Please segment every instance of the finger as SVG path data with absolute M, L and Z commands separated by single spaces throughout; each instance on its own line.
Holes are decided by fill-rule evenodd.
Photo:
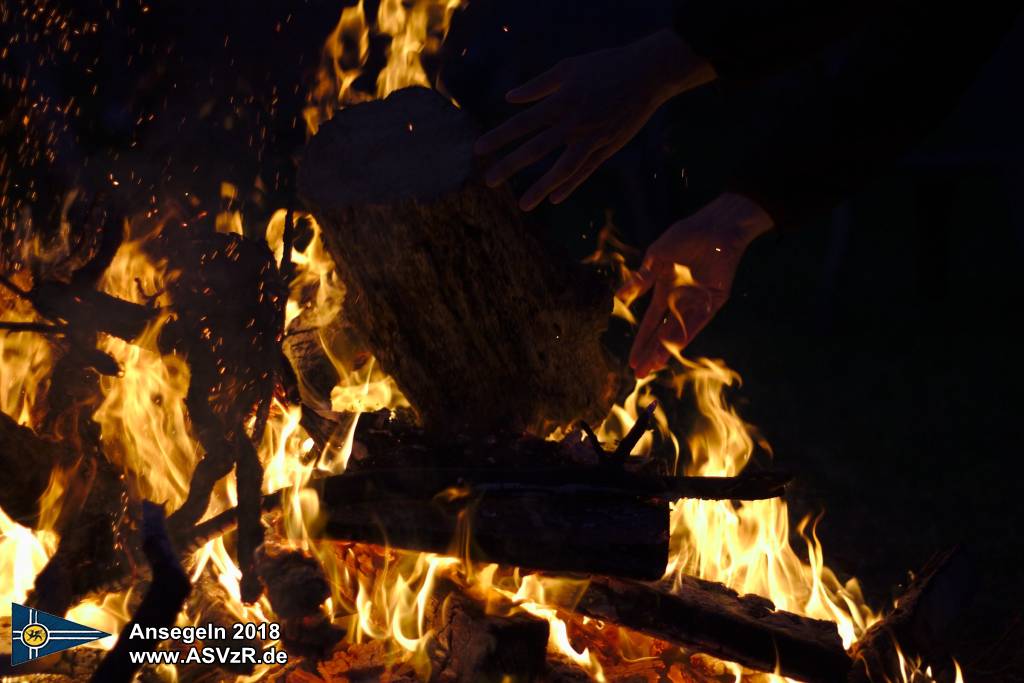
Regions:
M 474 146 L 475 154 L 488 154 L 494 152 L 512 142 L 539 129 L 552 120 L 551 113 L 554 106 L 551 100 L 546 100 L 513 116 L 497 127 L 478 138 Z
M 549 171 L 545 174 L 526 191 L 520 201 L 520 207 L 525 210 L 532 210 L 550 193 L 576 172 L 585 161 L 590 157 L 596 146 L 593 142 L 573 144 L 566 149 Z
M 638 329 L 630 354 L 630 366 L 635 369 L 647 363 L 653 352 L 657 350 L 658 344 L 652 343 L 656 338 L 658 328 L 663 325 L 667 314 L 667 303 L 668 289 L 662 281 L 658 280 L 654 287 L 654 293 Z
M 487 172 L 485 176 L 485 181 L 489 186 L 494 187 L 504 182 L 513 175 L 524 168 L 542 159 L 564 143 L 564 137 L 560 130 L 548 129 L 530 140 L 493 165 Z
M 559 64 L 540 75 L 506 93 L 506 100 L 511 103 L 527 103 L 544 97 L 558 90 L 562 86 L 564 70 L 563 66 Z
M 706 325 L 711 316 L 704 316 L 704 320 L 698 320 L 688 314 L 677 317 L 671 298 L 680 291 L 677 290 L 668 296 L 670 300 L 667 312 L 662 323 L 637 351 L 635 361 L 631 357 L 631 364 L 637 377 L 642 378 L 665 367 L 672 356 L 680 357 L 682 351 L 692 340 L 696 333 Z
M 668 364 L 671 354 L 668 347 L 664 344 L 656 344 L 651 347 L 646 349 L 642 356 L 638 358 L 634 371 L 636 377 L 641 378 L 658 371 L 664 368 Z M 675 337 L 683 334 L 680 325 L 675 320 L 671 320 L 662 327 L 672 329 L 665 331 Z
M 558 205 L 569 196 L 582 184 L 609 158 L 614 154 L 615 149 L 606 146 L 594 151 L 590 157 L 583 162 L 575 173 L 567 178 L 564 183 L 551 193 L 551 202 Z
M 721 307 L 721 301 L 696 288 L 685 287 L 675 289 L 668 297 L 668 312 L 664 322 L 644 344 L 641 348 L 637 349 L 635 364 L 630 360 L 638 378 L 664 368 L 672 356 L 681 359 L 682 352 L 707 325 Z
M 662 335 L 662 344 L 674 355 L 678 356 L 710 322 L 721 308 L 727 298 L 726 294 L 700 287 L 682 287 L 669 296 L 668 306 L 672 319 L 682 321 L 680 328 L 681 336 L 673 336 L 671 328 Z

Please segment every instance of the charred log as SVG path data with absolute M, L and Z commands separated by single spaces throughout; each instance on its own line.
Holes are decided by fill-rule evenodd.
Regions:
M 62 498 L 60 516 L 54 526 L 61 537 L 56 551 L 36 578 L 33 589 L 27 599 L 28 604 L 41 610 L 61 615 L 88 595 L 121 588 L 132 573 L 135 561 L 131 551 L 132 530 L 127 518 L 128 495 L 121 473 L 101 456 L 93 457 L 80 458 L 67 475 L 69 485 Z
M 362 416 L 356 431 L 354 448 L 346 473 L 318 481 L 327 522 L 324 532 L 329 537 L 432 552 L 451 552 L 457 535 L 469 529 L 474 544 L 467 550 L 474 559 L 555 571 L 578 571 L 650 579 L 661 577 L 667 560 L 668 503 L 683 497 L 719 499 L 754 499 L 782 495 L 788 476 L 769 473 L 732 478 L 672 477 L 653 475 L 611 462 L 571 439 L 561 442 L 510 435 L 486 439 L 437 440 L 421 430 L 380 414 Z M 194 541 L 200 543 L 232 526 L 232 510 L 195 527 Z M 265 497 L 264 506 L 277 504 L 275 497 Z
M 328 353 L 326 345 L 334 335 L 345 332 L 339 320 L 325 328 L 317 327 L 314 315 L 307 311 L 299 315 L 290 325 L 282 342 L 283 352 L 295 374 L 304 403 L 312 405 L 329 407 L 331 391 L 339 380 L 339 375 Z
M 504 617 L 485 614 L 482 608 L 474 601 L 458 592 L 441 590 L 438 595 L 444 595 L 443 599 L 434 598 L 435 613 L 430 620 L 437 632 L 428 648 L 433 666 L 430 679 L 434 683 L 498 683 L 509 680 L 524 681 L 535 681 L 544 670 L 549 630 L 547 622 L 525 614 Z
M 100 331 L 129 341 L 138 337 L 158 313 L 157 309 L 129 302 L 99 291 L 97 284 L 112 261 L 123 240 L 124 230 L 121 216 L 103 212 L 102 225 L 98 230 L 99 242 L 92 257 L 70 275 L 67 281 L 55 279 L 42 279 L 28 291 L 21 290 L 8 279 L 0 276 L 0 284 L 31 303 L 39 314 L 51 320 L 62 321 L 61 330 L 73 330 L 87 337 Z
M 664 502 L 673 502 L 681 498 L 712 500 L 759 500 L 781 496 L 789 479 L 788 475 L 769 472 L 733 477 L 661 476 L 610 469 L 597 466 L 517 469 L 487 468 L 437 468 L 419 467 L 358 470 L 322 480 L 327 505 L 412 500 L 430 500 L 448 490 L 464 486 L 465 495 L 481 494 L 496 497 L 512 497 L 525 495 L 606 496 L 612 499 L 630 496 Z
M 30 428 L 19 425 L 11 418 L 0 411 L 0 467 L 5 474 L 0 479 L 0 506 L 7 515 L 20 524 L 33 528 L 38 520 L 38 508 L 39 500 L 49 483 L 53 469 L 61 464 L 66 464 L 72 456 L 58 443 L 39 437 Z
M 756 596 L 741 596 L 723 585 L 684 576 L 672 587 L 594 576 L 576 604 L 563 605 L 564 609 L 622 626 L 676 644 L 757 670 L 771 672 L 778 668 L 782 675 L 799 680 L 821 682 L 845 680 L 851 666 L 834 623 L 812 619 L 776 610 L 769 600 Z
M 437 493 L 437 499 L 407 499 L 378 502 L 354 502 L 332 496 L 328 488 L 326 499 L 327 521 L 323 533 L 330 538 L 366 542 L 425 552 L 462 554 L 466 552 L 472 560 L 556 571 L 599 573 L 641 578 L 658 578 L 664 571 L 668 556 L 668 503 L 645 500 L 635 495 L 553 495 L 529 492 L 513 495 L 468 497 L 446 505 L 443 491 Z M 466 547 L 459 547 L 460 539 L 472 539 Z
M 883 619 L 871 627 L 854 645 L 851 652 L 855 664 L 849 680 L 854 683 L 888 679 L 900 670 L 897 643 L 904 657 L 919 658 L 931 664 L 936 672 L 951 662 L 949 636 L 955 621 L 966 602 L 972 583 L 969 568 L 964 557 L 956 548 L 934 557 L 914 578 L 900 596 L 894 609 Z
M 423 486 L 432 487 L 440 477 L 446 486 L 453 485 L 458 477 L 481 485 L 505 483 L 526 488 L 530 484 L 560 486 L 569 481 L 582 487 L 611 488 L 668 500 L 683 498 L 753 500 L 782 496 L 791 477 L 783 472 L 764 471 L 733 477 L 679 477 L 654 475 L 644 458 L 626 458 L 631 434 L 639 437 L 644 422 L 642 418 L 613 453 L 605 452 L 594 436 L 582 441 L 578 432 L 572 432 L 559 442 L 507 431 L 500 431 L 486 437 L 467 435 L 441 437 L 410 424 L 404 415 L 381 411 L 360 416 L 346 476 L 372 472 L 382 476 L 402 470 L 417 469 L 416 476 L 407 477 L 409 485 L 415 486 L 420 476 L 426 476 Z M 320 413 L 313 413 L 307 421 L 312 434 L 349 429 L 351 416 L 335 413 L 329 419 Z M 436 474 L 425 473 L 427 469 L 442 470 Z
M 329 586 L 320 563 L 315 559 L 297 550 L 274 546 L 268 543 L 262 546 L 257 557 L 257 564 L 260 577 L 264 584 L 267 596 L 280 622 L 282 630 L 282 642 L 292 654 L 322 659 L 345 634 L 343 629 L 333 626 L 320 607 L 330 594 Z
M 299 189 L 323 226 L 325 239 L 347 288 L 346 313 L 356 330 L 431 429 L 451 433 L 466 430 L 488 433 L 506 427 L 542 432 L 547 422 L 564 425 L 578 419 L 597 420 L 605 415 L 617 390 L 616 369 L 600 342 L 611 308 L 611 290 L 595 273 L 546 253 L 527 218 L 517 207 L 509 190 L 489 190 L 474 176 L 472 147 L 477 132 L 469 117 L 434 91 L 410 87 L 383 100 L 349 107 L 323 126 L 308 147 L 300 169 Z

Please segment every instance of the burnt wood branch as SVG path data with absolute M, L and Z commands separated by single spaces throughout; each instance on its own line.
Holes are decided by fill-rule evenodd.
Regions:
M 62 503 L 62 515 L 71 518 L 58 523 L 58 531 L 61 535 L 56 551 L 36 577 L 27 601 L 33 607 L 56 614 L 62 614 L 87 596 L 101 593 L 123 584 L 131 570 L 132 561 L 120 537 L 126 530 L 123 517 L 126 494 L 123 483 L 109 473 L 100 474 L 108 465 L 85 460 L 73 476 L 74 487 L 65 494 Z
M 597 466 L 565 467 L 508 470 L 499 468 L 433 468 L 412 466 L 405 468 L 359 470 L 323 479 L 325 504 L 368 503 L 392 500 L 431 500 L 449 489 L 462 488 L 467 496 L 511 497 L 534 494 L 556 496 L 627 498 L 631 496 L 664 502 L 673 502 L 682 498 L 713 500 L 758 500 L 782 496 L 790 477 L 786 474 L 766 472 L 735 477 L 663 476 L 617 471 Z
M 98 231 L 98 243 L 94 253 L 88 261 L 72 273 L 70 280 L 72 286 L 80 288 L 96 288 L 103 275 L 112 262 L 124 239 L 124 217 L 109 211 L 101 211 L 102 214 Z M 92 208 L 96 208 L 95 203 Z
M 184 555 L 191 554 L 210 541 L 237 527 L 238 515 L 238 508 L 231 508 L 196 525 L 178 541 Z M 272 510 L 280 505 L 282 490 L 262 496 L 261 508 L 264 512 Z
M 299 191 L 323 227 L 324 238 L 347 289 L 345 315 L 388 374 L 394 378 L 427 427 L 438 432 L 492 432 L 506 427 L 544 433 L 548 426 L 603 418 L 620 388 L 620 370 L 600 343 L 612 308 L 611 285 L 594 271 L 561 257 L 543 245 L 538 229 L 518 207 L 509 189 L 488 189 L 476 175 L 472 147 L 478 131 L 468 116 L 437 93 L 424 88 L 408 88 L 381 100 L 348 107 L 322 126 L 307 148 L 299 170 Z
M 71 463 L 76 455 L 64 445 L 38 436 L 32 429 L 17 424 L 14 419 L 0 411 L 0 467 L 5 474 L 0 479 L 0 506 L 7 515 L 20 524 L 32 527 L 38 522 L 39 500 L 49 483 L 54 468 Z
M 340 379 L 337 371 L 324 345 L 323 339 L 332 335 L 334 330 L 317 328 L 315 312 L 311 309 L 306 309 L 290 324 L 282 343 L 283 352 L 294 372 L 300 393 L 305 403 L 329 407 L 331 391 Z M 340 327 L 342 321 L 338 321 L 333 326 Z
M 727 499 L 756 499 L 782 495 L 789 476 L 769 472 L 732 478 L 656 476 L 621 467 L 607 468 L 589 447 L 573 442 L 554 442 L 532 437 L 504 435 L 488 438 L 435 439 L 429 433 L 380 413 L 362 416 L 356 430 L 352 457 L 344 474 L 318 480 L 328 537 L 438 553 L 467 551 L 453 546 L 458 534 L 468 528 L 473 541 L 468 551 L 474 559 L 555 571 L 577 571 L 650 579 L 660 578 L 667 562 L 668 504 L 680 498 Z M 201 543 L 233 526 L 232 510 L 194 527 L 191 544 Z M 340 415 L 337 423 L 312 412 L 311 424 L 329 423 L 326 432 L 348 424 Z M 277 504 L 278 498 L 265 497 L 264 506 Z
M 344 629 L 333 626 L 321 607 L 330 593 L 330 587 L 320 562 L 315 558 L 299 550 L 274 544 L 268 542 L 261 547 L 257 557 L 259 575 L 264 584 L 267 597 L 282 628 L 281 640 L 290 653 L 320 660 L 325 657 L 333 646 L 346 634 Z
M 130 341 L 138 337 L 152 320 L 159 314 L 161 310 L 123 300 L 88 286 L 53 282 L 41 282 L 26 294 L 39 314 L 49 319 L 65 321 L 68 327 L 103 332 Z
M 635 495 L 569 495 L 529 492 L 513 495 L 465 497 L 457 488 L 449 493 L 458 499 L 446 503 L 443 491 L 428 499 L 405 498 L 380 501 L 352 501 L 343 496 L 335 499 L 328 481 L 323 506 L 326 521 L 322 534 L 327 538 L 365 542 L 411 550 L 458 555 L 477 561 L 556 571 L 596 573 L 651 579 L 663 575 L 668 557 L 669 519 L 667 503 L 646 500 Z
M 92 289 L 113 258 L 121 238 L 120 228 L 105 235 L 94 257 L 71 277 L 70 283 L 40 281 L 29 293 L 4 280 L 4 285 L 30 301 L 42 315 L 67 321 L 65 347 L 54 363 L 45 400 L 40 403 L 36 422 L 44 433 L 60 439 L 59 446 L 30 438 L 32 433 L 12 427 L 6 415 L 3 419 L 3 437 L 13 439 L 12 449 L 27 445 L 34 451 L 25 462 L 9 468 L 24 473 L 27 463 L 41 460 L 35 475 L 17 483 L 26 485 L 26 493 L 36 495 L 57 469 L 63 470 L 64 488 L 54 529 L 61 537 L 55 552 L 37 576 L 27 602 L 34 607 L 61 615 L 84 597 L 124 580 L 134 562 L 121 535 L 130 531 L 126 521 L 129 498 L 122 474 L 102 453 L 99 425 L 91 418 L 102 399 L 96 370 L 111 370 L 112 359 L 95 349 L 98 332 L 123 333 L 127 338 L 141 332 L 153 311 L 115 299 Z M 35 512 L 21 506 L 18 516 L 34 523 Z
M 445 553 L 451 551 L 461 523 L 470 528 L 474 544 L 469 551 L 473 559 L 559 571 L 582 571 L 643 578 L 660 578 L 667 560 L 667 503 L 685 497 L 738 499 L 746 493 L 781 490 L 781 482 L 754 476 L 734 478 L 664 477 L 638 475 L 595 468 L 518 471 L 421 469 L 367 470 L 319 479 L 327 522 L 325 534 L 332 538 L 390 545 L 406 549 Z M 231 509 L 195 527 L 189 546 L 195 547 L 233 527 L 237 510 Z M 264 509 L 279 504 L 279 493 L 263 497 Z M 456 500 L 445 504 L 446 496 Z
M 586 477 L 589 467 L 608 463 L 608 455 L 595 437 L 582 438 L 582 432 L 571 432 L 559 442 L 508 430 L 500 430 L 485 436 L 469 434 L 439 435 L 412 424 L 408 411 L 383 411 L 359 415 L 351 456 L 346 473 L 411 467 L 473 470 L 489 468 L 508 471 L 570 468 Z M 678 497 L 763 498 L 781 496 L 790 478 L 785 472 L 745 473 L 733 479 L 704 478 L 700 479 L 672 478 L 695 485 L 690 491 L 681 490 Z M 321 435 L 349 429 L 353 415 L 344 413 L 330 413 L 303 409 L 303 425 Z M 618 478 L 618 471 L 639 475 L 650 469 L 645 458 L 627 457 L 620 467 L 593 476 Z M 712 485 L 702 493 L 696 490 L 702 480 Z M 712 489 L 716 480 L 722 482 L 722 489 L 717 495 Z M 736 491 L 725 490 L 734 484 L 738 487 Z
M 652 427 L 654 413 L 657 408 L 657 401 L 652 401 L 647 407 L 640 411 L 637 420 L 610 455 L 613 464 L 623 464 L 630 455 L 641 439 Z
M 432 666 L 430 681 L 434 683 L 467 683 L 536 680 L 545 667 L 549 629 L 548 622 L 524 613 L 508 616 L 487 615 L 479 604 L 458 591 L 456 587 L 446 582 L 437 588 L 431 598 L 426 618 L 435 633 L 427 647 Z
M 576 603 L 561 605 L 563 609 L 645 633 L 659 639 L 761 671 L 772 672 L 777 668 L 783 676 L 818 683 L 845 681 L 850 668 L 850 661 L 844 650 L 835 624 L 776 610 L 769 600 L 756 596 L 742 596 L 720 584 L 683 575 L 674 584 L 656 584 L 594 576 Z
M 869 629 L 851 648 L 854 666 L 850 676 L 850 683 L 864 683 L 896 677 L 900 671 L 897 643 L 904 657 L 919 658 L 938 672 L 951 665 L 952 636 L 958 618 L 970 596 L 974 578 L 965 556 L 956 548 L 933 557 L 913 579 L 899 597 L 893 610 Z
M 103 660 L 90 680 L 96 683 L 130 683 L 142 665 L 131 662 L 130 653 L 143 649 L 155 649 L 160 640 L 145 638 L 130 638 L 132 631 L 137 625 L 143 629 L 173 626 L 192 588 L 190 581 L 174 551 L 166 530 L 163 509 L 155 503 L 143 502 L 143 550 L 151 568 L 152 580 L 144 598 L 134 613 L 130 622 L 125 626 L 114 647 Z
M 684 498 L 751 500 L 782 496 L 791 478 L 787 473 L 766 471 L 733 477 L 677 477 L 648 474 L 632 464 L 644 465 L 639 458 L 622 458 L 623 467 L 603 467 L 608 457 L 604 451 L 592 449 L 596 439 L 577 440 L 573 434 L 558 442 L 521 434 L 499 433 L 487 437 L 461 436 L 443 439 L 384 411 L 360 416 L 354 438 L 353 451 L 345 474 L 329 479 L 338 499 L 365 500 L 375 494 L 425 498 L 453 486 L 466 486 L 480 493 L 499 495 L 503 491 L 513 495 L 527 492 L 626 495 L 668 501 Z M 309 418 L 312 425 L 332 422 L 316 412 Z M 336 423 L 347 427 L 349 417 L 338 413 Z
M 313 458 L 322 459 L 326 453 L 328 457 L 333 457 L 341 450 L 345 448 L 345 440 L 352 427 L 354 421 L 361 419 L 358 413 L 342 413 L 331 411 L 325 412 L 315 410 L 304 403 L 301 408 L 300 424 L 314 442 L 314 446 L 309 455 Z
M 26 600 L 29 605 L 48 612 L 61 615 L 85 597 L 123 588 L 130 579 L 135 566 L 133 530 L 128 517 L 129 495 L 122 472 L 108 461 L 98 449 L 98 445 L 80 438 L 71 458 L 57 465 L 65 470 L 63 477 L 65 485 L 60 501 L 60 512 L 53 529 L 61 536 L 56 551 L 36 577 L 33 588 Z M 81 435 L 91 431 L 83 426 L 95 424 L 83 418 Z M 69 447 L 70 441 L 63 441 L 62 445 Z
M 263 471 L 253 441 L 259 441 L 280 367 L 283 312 L 288 292 L 267 246 L 235 235 L 198 229 L 193 233 L 164 233 L 149 249 L 168 260 L 168 268 L 180 274 L 167 286 L 176 318 L 163 326 L 158 343 L 162 351 L 181 353 L 187 360 L 191 373 L 186 403 L 195 436 L 205 453 L 195 468 L 186 500 L 169 518 L 174 539 L 181 543 L 206 511 L 216 482 L 235 469 L 239 504 L 237 554 L 242 576 L 242 597 L 247 603 L 258 599 L 261 589 L 254 556 L 265 535 L 260 517 Z M 252 415 L 256 415 L 256 433 L 249 435 L 244 426 Z
M 14 322 L 0 321 L 0 331 L 17 333 L 22 332 L 53 335 L 61 335 L 66 333 L 67 329 L 66 325 L 57 325 L 48 323 L 28 322 Z

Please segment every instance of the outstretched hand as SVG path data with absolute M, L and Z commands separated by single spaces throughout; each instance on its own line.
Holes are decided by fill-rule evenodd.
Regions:
M 595 52 L 564 60 L 542 75 L 507 93 L 506 100 L 516 104 L 536 103 L 478 139 L 475 150 L 479 154 L 489 154 L 527 136 L 534 136 L 489 167 L 484 180 L 492 187 L 499 185 L 519 171 L 559 149 L 565 149 L 552 167 L 524 193 L 520 201 L 521 209 L 532 210 L 548 196 L 554 204 L 563 201 L 603 163 L 629 142 L 661 105 L 673 96 L 713 79 L 715 74 L 709 63 L 695 55 L 673 31 L 664 30 L 625 46 Z
M 691 216 L 675 223 L 648 248 L 641 267 L 615 296 L 628 305 L 653 287 L 653 296 L 635 337 L 630 356 L 630 364 L 638 378 L 665 367 L 672 353 L 678 354 L 706 326 L 727 300 L 737 268 L 748 245 L 758 236 L 772 228 L 772 219 L 757 204 L 739 195 L 727 193 L 720 196 Z

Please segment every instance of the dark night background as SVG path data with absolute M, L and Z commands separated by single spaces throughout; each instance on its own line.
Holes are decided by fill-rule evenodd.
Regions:
M 968 668 L 968 680 L 1024 681 L 1022 648 L 1021 505 L 1024 365 L 1018 333 L 1024 295 L 1021 260 L 1024 250 L 1024 101 L 1020 75 L 1024 66 L 1024 27 L 1020 21 L 942 128 L 816 226 L 756 242 L 743 263 L 731 301 L 688 352 L 722 358 L 741 373 L 746 383 L 733 397 L 745 419 L 758 426 L 775 449 L 777 464 L 799 475 L 791 504 L 795 513 L 827 511 L 819 530 L 829 564 L 843 576 L 858 575 L 874 606 L 886 604 L 910 571 L 937 552 L 963 542 L 977 574 L 977 596 L 960 621 L 958 657 Z M 250 230 L 289 196 L 289 157 L 304 139 L 303 126 L 292 127 L 323 43 L 343 2 L 155 3 L 149 10 L 129 1 L 114 12 L 101 1 L 44 5 L 99 24 L 97 33 L 75 37 L 75 50 L 51 52 L 57 38 L 15 42 L 2 63 L 2 183 L 11 203 L 36 191 L 32 210 L 38 224 L 48 224 L 49 208 L 71 183 L 104 189 L 108 172 L 131 178 L 113 197 L 128 206 L 145 206 L 151 197 L 199 196 L 198 208 L 216 209 L 221 179 L 238 184 Z M 553 235 L 581 255 L 591 250 L 607 208 L 627 240 L 641 247 L 671 223 L 713 196 L 732 145 L 742 144 L 742 133 L 719 126 L 723 97 L 712 87 L 670 102 L 640 136 L 562 208 L 542 210 Z M 502 2 L 475 0 L 453 26 L 444 59 L 429 62 L 452 94 L 486 123 L 506 115 L 501 93 L 562 57 L 627 41 L 671 23 L 668 2 L 615 0 Z M 73 94 L 82 111 L 56 129 L 56 161 L 31 163 L 22 142 L 63 118 L 33 111 L 35 134 L 18 127 L 25 110 L 38 95 L 64 103 Z M 19 15 L 21 4 L 0 0 L 4 10 L 3 43 L 38 26 L 38 20 Z M 34 82 L 25 92 L 15 86 L 27 69 Z

